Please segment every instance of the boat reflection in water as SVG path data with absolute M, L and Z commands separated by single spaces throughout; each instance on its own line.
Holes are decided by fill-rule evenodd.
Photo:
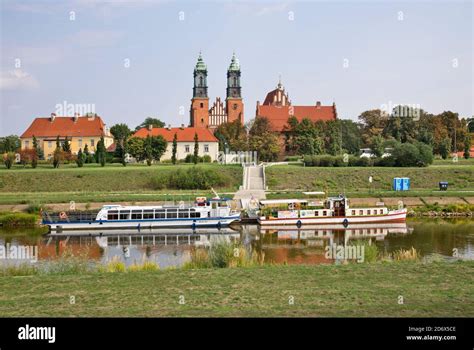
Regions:
M 387 236 L 402 235 L 410 234 L 413 230 L 404 223 L 360 224 L 353 224 L 346 228 L 342 224 L 326 225 L 308 225 L 300 229 L 281 226 L 269 227 L 271 226 L 260 227 L 261 242 L 260 245 L 265 252 L 265 258 L 266 262 L 296 264 L 305 264 L 334 263 L 336 259 L 328 259 L 325 254 L 330 247 L 342 247 L 358 245 L 357 240 L 364 241 L 363 244 L 374 244 L 384 240 Z
M 191 259 L 192 249 L 207 248 L 217 241 L 240 242 L 249 250 L 265 254 L 264 262 L 275 263 L 302 264 L 334 263 L 334 260 L 326 259 L 324 250 L 327 246 L 338 245 L 355 245 L 357 240 L 376 242 L 384 240 L 388 235 L 404 235 L 412 232 L 405 223 L 387 223 L 385 224 L 354 224 L 345 229 L 342 224 L 305 226 L 299 229 L 281 226 L 264 228 L 256 225 L 242 225 L 236 230 L 231 228 L 171 229 L 122 230 L 118 231 L 105 230 L 101 231 L 77 231 L 49 234 L 40 243 L 40 260 L 53 259 L 63 256 L 65 252 L 70 252 L 74 255 L 85 255 L 91 260 L 105 264 L 112 259 L 119 259 L 129 265 L 141 262 L 146 259 L 158 263 L 160 267 L 180 266 Z
M 216 240 L 239 241 L 240 233 L 230 228 L 185 229 L 142 229 L 138 233 L 136 229 L 115 231 L 106 230 L 102 231 L 78 231 L 49 234 L 42 242 L 40 248 L 40 259 L 52 259 L 62 256 L 66 252 L 70 252 L 74 255 L 86 255 L 89 259 L 106 263 L 112 259 L 118 259 L 124 262 L 127 266 L 135 263 L 139 263 L 145 260 L 156 262 L 162 268 L 181 265 L 190 260 L 190 254 L 193 247 L 208 247 Z

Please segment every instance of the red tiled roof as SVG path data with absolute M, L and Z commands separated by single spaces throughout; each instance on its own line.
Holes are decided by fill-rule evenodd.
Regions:
M 337 117 L 335 106 L 282 106 L 260 105 L 257 108 L 257 116 L 268 118 L 273 128 L 273 131 L 282 131 L 287 124 L 289 117 L 292 115 L 296 117 L 300 121 L 306 118 L 314 121 L 312 122 L 321 120 L 324 121 L 336 120 L 336 115 Z M 291 108 L 293 113 L 289 113 Z
M 113 143 L 108 147 L 107 146 L 106 152 L 115 152 L 116 150 L 116 144 L 115 142 Z
M 29 127 L 21 136 L 21 138 L 42 137 L 57 137 L 58 135 L 62 137 L 95 136 L 100 136 L 104 135 L 105 125 L 99 116 L 93 117 L 82 116 L 77 118 L 75 122 L 73 117 L 56 116 L 52 122 L 50 117 L 43 117 L 35 118 Z
M 153 128 L 151 131 L 147 128 L 142 128 L 135 132 L 134 137 L 140 137 L 145 138 L 149 135 L 152 136 L 156 136 L 160 135 L 168 142 L 172 142 L 176 132 L 178 142 L 194 142 L 195 133 L 197 133 L 199 141 L 210 142 L 218 142 L 217 138 L 213 134 L 210 130 L 206 128 L 187 127 L 185 128 Z
M 272 105 L 272 104 L 274 101 L 275 96 L 277 95 L 278 91 L 281 91 L 277 88 L 267 94 L 265 99 L 263 103 L 263 105 Z M 283 91 L 282 92 L 283 94 Z

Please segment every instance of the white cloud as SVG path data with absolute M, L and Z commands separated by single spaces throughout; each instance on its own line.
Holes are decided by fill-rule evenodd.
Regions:
M 0 73 L 0 90 L 26 90 L 35 89 L 39 87 L 40 85 L 37 79 L 30 74 L 20 69 L 14 69 L 16 70 L 4 71 Z

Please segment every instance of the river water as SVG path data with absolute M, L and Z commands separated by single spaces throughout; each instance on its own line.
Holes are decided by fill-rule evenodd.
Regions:
M 474 219 L 412 219 L 402 224 L 379 224 L 372 226 L 349 227 L 345 229 L 327 227 L 277 228 L 261 230 L 256 224 L 224 229 L 178 230 L 128 231 L 78 232 L 53 236 L 29 229 L 13 230 L 0 229 L 0 266 L 24 263 L 35 263 L 35 257 L 40 261 L 54 260 L 66 253 L 83 257 L 93 262 L 104 264 L 113 259 L 123 260 L 128 265 L 148 260 L 158 263 L 161 268 L 177 267 L 190 260 L 192 249 L 205 249 L 216 242 L 224 240 L 241 243 L 252 250 L 264 253 L 266 263 L 306 264 L 335 263 L 326 256 L 328 246 L 340 246 L 355 245 L 363 240 L 367 244 L 375 244 L 380 252 L 390 253 L 402 248 L 407 249 L 414 247 L 424 259 L 433 257 L 449 259 L 452 255 L 474 260 Z M 20 251 L 35 252 L 34 257 L 19 256 Z

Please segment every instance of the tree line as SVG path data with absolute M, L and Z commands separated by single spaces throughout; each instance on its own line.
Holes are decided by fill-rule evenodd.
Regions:
M 474 133 L 474 118 L 459 118 L 458 113 L 446 111 L 437 115 L 430 114 L 423 110 L 407 106 L 397 106 L 389 113 L 377 109 L 365 111 L 360 114 L 357 121 L 340 119 L 332 121 L 313 121 L 308 118 L 300 120 L 293 116 L 289 116 L 287 124 L 281 133 L 273 132 L 269 120 L 264 117 L 258 117 L 245 126 L 237 122 L 223 124 L 218 127 L 215 134 L 219 140 L 220 150 L 239 151 L 257 151 L 261 161 L 273 161 L 283 154 L 287 156 L 309 156 L 326 155 L 337 156 L 348 155 L 359 156 L 361 148 L 370 148 L 374 156 L 380 159 L 387 148 L 392 149 L 393 157 L 378 162 L 382 165 L 406 166 L 417 165 L 426 165 L 431 163 L 433 155 L 438 155 L 445 160 L 451 153 L 461 151 L 466 159 L 470 157 L 471 138 L 470 133 Z M 408 164 L 405 159 L 417 158 Z

